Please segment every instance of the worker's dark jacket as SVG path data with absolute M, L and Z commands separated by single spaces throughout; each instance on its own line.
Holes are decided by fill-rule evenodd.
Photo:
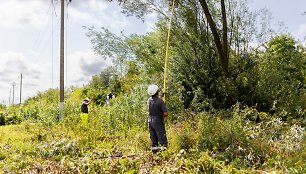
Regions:
M 84 102 L 83 101 L 81 108 L 81 112 L 84 113 L 88 113 L 88 103 Z
M 109 99 L 112 99 L 113 94 L 111 93 L 108 94 Z
M 149 98 L 147 103 L 148 105 L 149 112 L 149 116 L 148 120 L 149 124 L 150 138 L 152 143 L 152 147 L 154 147 L 158 146 L 158 143 L 163 146 L 167 146 L 168 144 L 166 136 L 163 113 L 166 112 L 167 112 L 167 108 L 165 104 L 162 99 L 157 96 L 155 96 Z

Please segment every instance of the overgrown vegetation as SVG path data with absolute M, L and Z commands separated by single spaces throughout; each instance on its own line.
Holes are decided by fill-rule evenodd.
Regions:
M 95 52 L 100 55 L 113 58 L 114 64 L 93 77 L 89 84 L 83 87 L 66 89 L 63 119 L 58 121 L 58 110 L 59 93 L 58 89 L 50 89 L 26 100 L 21 106 L 0 106 L 0 173 L 268 173 L 306 173 L 306 134 L 305 130 L 306 118 L 306 63 L 305 46 L 288 34 L 272 33 L 272 37 L 262 43 L 263 47 L 253 48 L 249 46 L 255 37 L 269 37 L 254 30 L 256 14 L 249 11 L 245 1 L 232 1 L 227 3 L 229 53 L 228 74 L 225 76 L 220 62 L 213 35 L 206 20 L 201 4 L 197 0 L 177 1 L 173 23 L 168 74 L 167 105 L 171 114 L 166 120 L 169 149 L 153 155 L 150 150 L 149 134 L 147 130 L 147 85 L 154 83 L 161 87 L 163 74 L 165 39 L 169 8 L 169 3 L 154 1 L 141 4 L 137 1 L 122 3 L 125 12 L 140 17 L 154 10 L 158 13 L 159 20 L 154 31 L 142 36 L 134 35 L 122 37 L 116 35 L 104 28 L 100 31 L 94 28 L 89 29 L 88 35 L 92 42 Z M 80 121 L 80 104 L 84 97 L 92 98 L 93 102 L 89 107 L 89 127 L 83 127 Z M 212 1 L 208 4 L 217 26 L 221 28 L 219 2 Z M 106 104 L 106 96 L 111 91 L 116 97 Z
M 305 149 L 305 129 L 299 125 L 289 124 L 274 116 L 237 104 L 227 111 L 222 111 L 213 113 L 207 112 L 196 113 L 192 112 L 182 112 L 177 114 L 176 123 L 168 121 L 167 132 L 170 146 L 167 150 L 156 155 L 152 154 L 149 149 L 149 138 L 146 126 L 146 114 L 142 103 L 133 105 L 131 98 L 117 97 L 111 104 L 103 107 L 91 106 L 89 129 L 85 128 L 79 123 L 79 112 L 66 114 L 62 123 L 46 124 L 39 122 L 25 121 L 17 126 L 9 125 L 1 128 L 1 144 L 0 167 L 4 173 L 24 172 L 29 173 L 41 172 L 106 173 L 159 173 L 165 171 L 173 173 L 222 173 L 244 172 L 251 173 L 274 172 L 287 173 L 305 173 L 306 167 L 304 161 L 306 156 Z M 261 122 L 252 121 L 252 117 L 261 117 Z M 78 109 L 79 105 L 71 106 L 71 110 Z M 48 117 L 57 116 L 50 113 Z

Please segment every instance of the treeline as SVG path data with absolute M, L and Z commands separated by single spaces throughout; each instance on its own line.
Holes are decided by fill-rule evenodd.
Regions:
M 25 130 L 32 134 L 30 127 L 37 129 L 31 140 L 36 144 L 31 150 L 21 151 L 24 158 L 17 158 L 31 161 L 41 159 L 46 171 L 50 167 L 44 161 L 50 161 L 57 166 L 64 166 L 57 171 L 66 173 L 73 172 L 122 173 L 126 172 L 161 173 L 166 171 L 172 173 L 259 173 L 266 172 L 293 173 L 305 173 L 305 154 L 306 94 L 306 47 L 287 33 L 277 33 L 266 27 L 264 20 L 261 30 L 257 29 L 256 18 L 266 13 L 254 13 L 249 10 L 246 1 L 217 1 L 187 0 L 176 0 L 171 33 L 167 85 L 167 104 L 170 114 L 166 120 L 169 148 L 160 155 L 152 156 L 149 149 L 149 139 L 147 129 L 147 86 L 155 83 L 162 89 L 167 31 L 171 3 L 157 0 L 146 2 L 136 0 L 121 2 L 124 13 L 144 19 L 146 14 L 154 12 L 159 16 L 154 30 L 144 35 L 116 35 L 105 28 L 97 29 L 93 27 L 89 28 L 87 35 L 90 39 L 96 54 L 113 59 L 113 65 L 103 70 L 100 74 L 94 75 L 88 84 L 80 88 L 71 87 L 65 90 L 65 99 L 63 119 L 58 121 L 59 105 L 59 89 L 50 89 L 26 100 L 21 106 L 0 106 L 0 125 L 24 123 Z M 94 100 L 89 107 L 89 128 L 84 128 L 80 123 L 80 105 L 85 96 Z M 7 169 L 7 171 L 36 170 L 35 165 L 30 168 L 20 164 L 17 168 Z M 13 150 L 3 155 L 8 166 L 12 166 L 11 157 L 17 150 Z M 116 97 L 106 104 L 106 96 L 111 91 Z M 206 16 L 210 14 L 211 19 L 209 23 Z M 210 28 L 215 24 L 215 29 Z
M 296 118 L 301 119 L 305 118 L 306 110 L 306 63 L 305 46 L 287 33 L 278 33 L 267 27 L 269 21 L 265 21 L 268 13 L 264 11 L 256 12 L 251 12 L 248 7 L 247 1 L 241 0 L 227 2 L 221 1 L 210 1 L 206 7 L 203 1 L 191 0 L 176 2 L 171 32 L 168 74 L 168 92 L 169 104 L 172 110 L 177 111 L 182 107 L 196 111 L 209 111 L 217 109 L 228 109 L 238 102 L 261 111 L 279 115 L 284 120 Z M 100 56 L 113 58 L 117 75 L 112 79 L 118 81 L 114 90 L 121 91 L 127 91 L 135 85 L 135 81 L 144 80 L 146 84 L 155 83 L 161 87 L 163 78 L 167 30 L 169 18 L 170 3 L 161 3 L 157 1 L 131 6 L 130 2 L 125 2 L 122 7 L 127 15 L 134 15 L 144 18 L 146 13 L 157 12 L 158 20 L 155 30 L 142 36 L 135 35 L 125 36 L 119 36 L 106 29 L 89 28 L 88 36 L 91 40 L 95 52 Z M 107 77 L 106 71 L 100 74 L 100 81 Z M 261 29 L 256 22 L 261 17 Z M 224 50 L 227 50 L 227 54 L 223 55 Z M 227 9 L 221 10 L 223 6 Z M 224 48 L 220 50 L 220 45 Z
M 284 33 L 278 33 L 266 27 L 267 21 L 262 20 L 262 29 L 256 22 L 259 17 L 266 17 L 267 13 L 263 12 L 253 12 L 249 10 L 246 0 L 226 1 L 224 5 L 217 1 L 208 2 L 208 8 L 204 10 L 203 1 L 193 0 L 176 2 L 171 30 L 167 88 L 167 104 L 172 112 L 177 113 L 186 109 L 196 112 L 222 110 L 227 110 L 237 103 L 254 108 L 260 112 L 265 112 L 276 115 L 283 120 L 294 120 L 305 126 L 306 108 L 306 54 L 304 45 L 288 34 Z M 168 20 L 171 3 L 162 3 L 155 1 L 140 6 L 136 0 L 132 7 L 129 1 L 121 4 L 124 12 L 128 15 L 134 15 L 145 20 L 145 14 L 156 12 L 158 17 L 154 31 L 142 35 L 118 36 L 105 28 L 97 29 L 93 27 L 89 28 L 87 35 L 92 42 L 95 53 L 113 60 L 114 66 L 109 67 L 97 75 L 93 76 L 91 82 L 81 90 L 80 97 L 90 97 L 94 99 L 96 105 L 104 106 L 106 95 L 111 91 L 117 96 L 131 95 L 132 90 L 154 83 L 162 88 Z M 227 43 L 219 37 L 222 45 L 227 47 L 228 55 L 223 58 L 218 47 L 215 34 L 222 36 L 227 33 Z M 24 104 L 29 104 L 43 94 L 37 96 L 27 100 Z M 209 11 L 212 18 L 210 22 L 205 10 Z M 217 30 L 211 28 L 212 21 Z M 73 88 L 67 90 L 67 93 L 73 92 Z M 226 11 L 220 10 L 225 5 Z

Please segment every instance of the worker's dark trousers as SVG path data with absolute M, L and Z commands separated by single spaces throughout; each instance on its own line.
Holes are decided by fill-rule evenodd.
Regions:
M 164 121 L 162 120 L 157 120 L 149 119 L 149 129 L 151 142 L 151 146 L 154 147 L 158 147 L 156 146 L 160 145 L 164 147 L 166 147 L 168 146 L 168 142 L 167 140 L 165 128 Z

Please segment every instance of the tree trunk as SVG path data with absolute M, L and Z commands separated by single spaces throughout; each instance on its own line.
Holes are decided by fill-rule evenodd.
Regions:
M 223 70 L 225 74 L 225 77 L 228 77 L 228 67 L 229 57 L 228 44 L 227 25 L 227 21 L 225 5 L 224 0 L 221 0 L 222 19 L 222 23 L 223 27 L 222 32 L 223 50 L 224 55 L 222 57 L 223 67 L 224 65 Z
M 220 62 L 222 68 L 223 74 L 225 78 L 228 78 L 229 74 L 228 69 L 229 55 L 228 50 L 227 31 L 227 25 L 226 12 L 224 0 L 221 0 L 221 7 L 222 13 L 221 11 L 222 17 L 222 26 L 223 24 L 222 33 L 222 41 L 221 39 L 217 29 L 216 24 L 213 19 L 212 17 L 206 1 L 207 0 L 199 0 L 200 3 L 202 7 L 208 23 L 209 25 L 214 38 L 215 45 L 216 45 L 219 56 Z

